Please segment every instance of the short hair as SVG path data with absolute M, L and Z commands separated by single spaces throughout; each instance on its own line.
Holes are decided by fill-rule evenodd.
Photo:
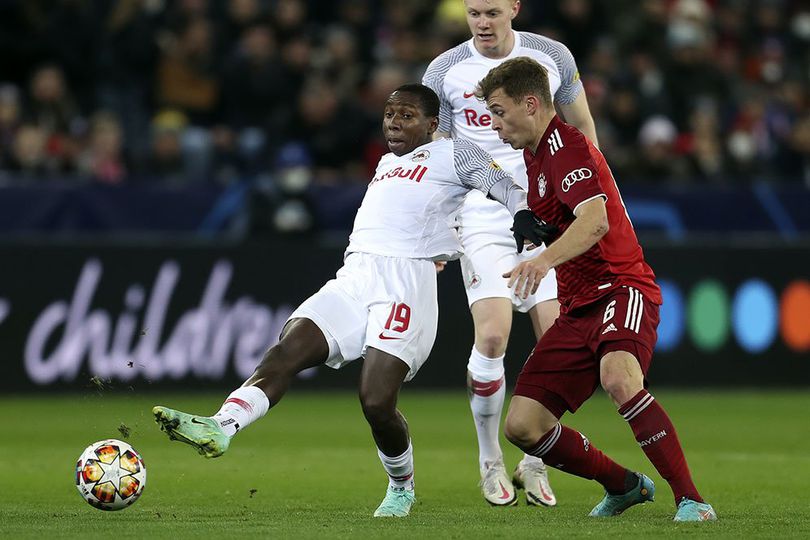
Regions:
M 498 89 L 503 89 L 504 93 L 516 102 L 529 95 L 534 95 L 540 98 L 546 107 L 554 107 L 550 92 L 548 76 L 546 68 L 533 59 L 526 57 L 518 57 L 506 61 L 489 71 L 487 75 L 479 82 L 476 88 L 476 96 L 480 99 L 486 100 Z
M 426 116 L 433 117 L 438 117 L 440 106 L 439 99 L 436 93 L 430 88 L 424 85 L 415 83 L 401 85 L 393 93 L 407 93 L 417 98 L 419 107 Z

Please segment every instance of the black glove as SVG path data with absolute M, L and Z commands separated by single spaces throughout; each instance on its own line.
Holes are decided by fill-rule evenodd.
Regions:
M 531 210 L 525 209 L 517 212 L 514 216 L 514 221 L 512 229 L 516 244 L 518 253 L 522 253 L 526 238 L 535 245 L 548 244 L 558 233 L 558 228 L 554 225 L 545 222 L 534 215 Z

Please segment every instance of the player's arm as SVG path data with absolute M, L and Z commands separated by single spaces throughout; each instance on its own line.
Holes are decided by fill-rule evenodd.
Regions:
M 536 245 L 546 242 L 557 233 L 556 227 L 547 225 L 533 215 L 527 204 L 527 194 L 523 188 L 514 182 L 512 176 L 501 168 L 488 153 L 472 142 L 461 138 L 454 141 L 454 167 L 460 182 L 467 187 L 480 190 L 490 198 L 502 203 L 510 212 L 514 219 L 512 230 L 515 238 L 517 251 L 522 251 L 525 239 Z
M 576 217 L 566 231 L 544 251 L 535 257 L 519 264 L 511 271 L 502 275 L 509 279 L 508 287 L 515 285 L 515 293 L 525 298 L 536 292 L 542 278 L 547 274 L 550 269 L 560 265 L 586 252 L 600 240 L 609 230 L 609 226 L 604 196 L 599 195 L 584 202 L 577 206 L 574 212 Z
M 478 190 L 507 207 L 513 216 L 519 211 L 528 209 L 526 191 L 515 183 L 511 175 L 502 169 L 485 150 L 471 141 L 464 139 L 454 139 L 453 155 L 454 167 L 459 183 L 468 188 Z
M 588 106 L 587 98 L 576 62 L 569 49 L 559 42 L 554 42 L 557 48 L 557 63 L 561 79 L 561 85 L 554 97 L 555 104 L 563 120 L 577 128 L 598 148 L 598 141 L 594 121 Z
M 565 122 L 572 125 L 581 131 L 597 148 L 599 147 L 594 120 L 589 109 L 586 95 L 583 89 L 578 95 L 574 101 L 570 103 L 557 105 L 562 116 Z

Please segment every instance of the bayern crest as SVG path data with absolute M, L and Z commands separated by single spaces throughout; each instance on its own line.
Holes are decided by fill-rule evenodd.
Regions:
M 543 197 L 545 195 L 546 191 L 546 179 L 544 173 L 540 173 L 537 180 L 538 193 L 539 197 Z

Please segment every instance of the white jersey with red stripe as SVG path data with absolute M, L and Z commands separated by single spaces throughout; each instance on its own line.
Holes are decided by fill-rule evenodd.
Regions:
M 495 164 L 490 156 L 478 146 L 467 140 L 440 139 L 421 146 L 402 156 L 389 153 L 382 157 L 356 216 L 346 253 L 361 252 L 384 256 L 436 260 L 450 260 L 458 258 L 463 251 L 454 228 L 455 217 L 467 193 L 473 188 L 487 195 L 495 184 L 507 179 L 512 186 L 512 177 Z

